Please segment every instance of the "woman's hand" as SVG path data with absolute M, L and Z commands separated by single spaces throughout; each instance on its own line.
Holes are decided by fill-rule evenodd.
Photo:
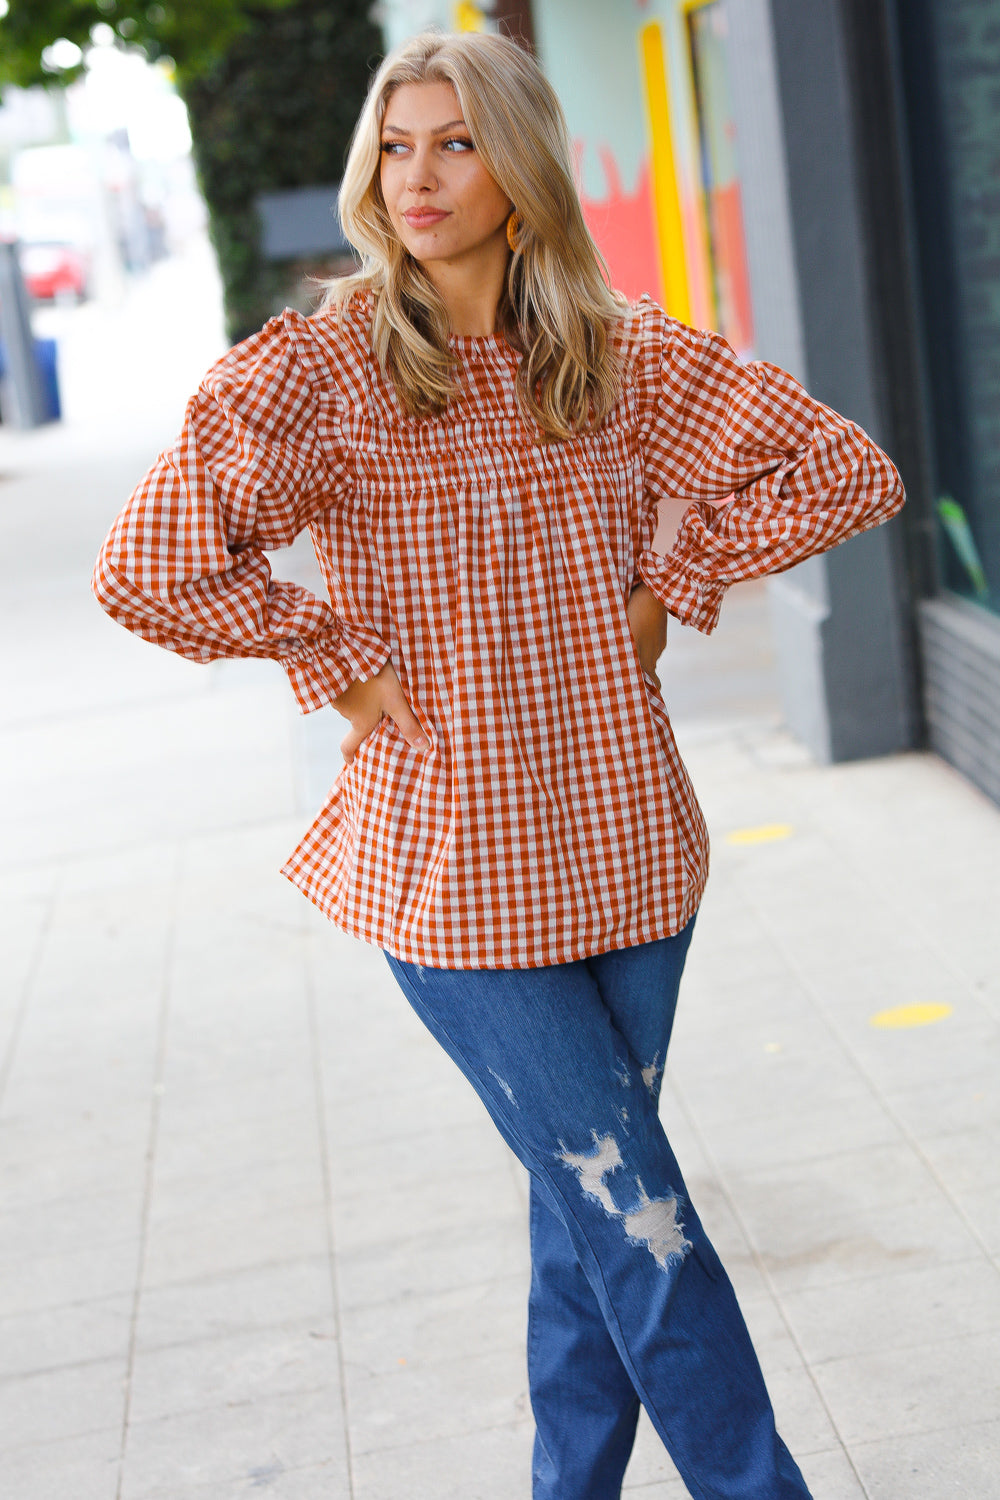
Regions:
M 353 682 L 347 691 L 334 700 L 336 710 L 350 721 L 351 728 L 340 745 L 345 763 L 349 765 L 361 744 L 374 730 L 383 717 L 391 718 L 408 744 L 413 748 L 422 750 L 429 747 L 429 742 L 404 693 L 391 660 L 370 680 Z
M 641 583 L 632 590 L 626 611 L 642 669 L 660 686 L 659 679 L 656 673 L 656 664 L 666 645 L 667 635 L 668 611 L 645 584 Z

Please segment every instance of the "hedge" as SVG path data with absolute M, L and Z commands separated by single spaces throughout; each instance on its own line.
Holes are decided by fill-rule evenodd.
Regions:
M 190 116 L 198 176 L 209 209 L 210 227 L 224 287 L 227 332 L 234 341 L 250 334 L 289 301 L 301 303 L 303 285 L 309 273 L 322 274 L 333 267 L 323 261 L 268 264 L 262 256 L 255 200 L 263 192 L 339 181 L 350 136 L 381 48 L 381 35 L 369 18 L 366 0 L 294 0 L 286 9 L 260 11 L 215 64 L 179 85 Z

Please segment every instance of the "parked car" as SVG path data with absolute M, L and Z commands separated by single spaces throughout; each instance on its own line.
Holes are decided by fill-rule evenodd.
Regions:
M 20 255 L 21 267 L 26 287 L 31 297 L 37 300 L 51 300 L 73 297 L 79 301 L 87 297 L 88 263 L 86 255 L 78 246 L 62 243 L 31 243 L 22 245 Z

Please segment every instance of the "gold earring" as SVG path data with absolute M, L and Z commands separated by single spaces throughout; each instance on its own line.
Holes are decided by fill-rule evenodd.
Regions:
M 519 248 L 518 243 L 518 239 L 522 225 L 521 217 L 515 209 L 511 213 L 507 221 L 506 230 L 508 244 L 511 251 L 516 252 Z

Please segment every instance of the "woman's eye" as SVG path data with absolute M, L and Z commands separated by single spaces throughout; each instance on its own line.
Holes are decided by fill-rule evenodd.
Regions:
M 406 149 L 403 142 L 389 140 L 381 142 L 381 150 L 384 155 L 399 155 Z
M 467 138 L 462 138 L 455 137 L 447 139 L 444 143 L 444 149 L 448 151 L 460 152 L 474 150 L 474 146 L 471 140 Z

